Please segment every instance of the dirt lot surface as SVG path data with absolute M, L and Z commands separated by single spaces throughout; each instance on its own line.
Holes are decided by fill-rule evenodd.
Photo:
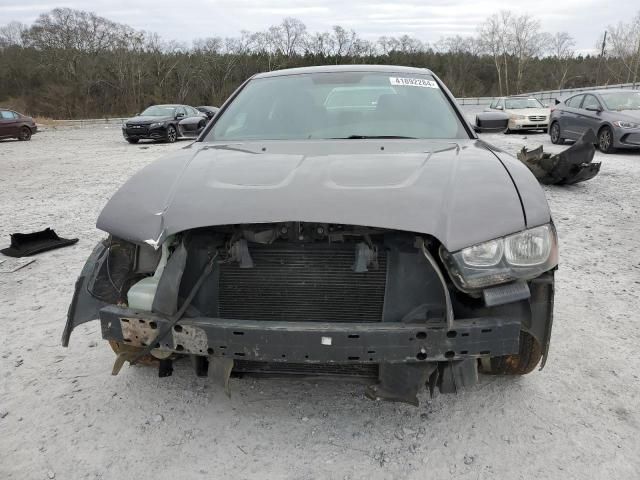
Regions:
M 161 155 L 187 145 L 125 144 L 117 127 L 85 129 L 64 129 L 40 133 L 30 142 L 0 141 L 0 245 L 9 244 L 9 234 L 53 227 L 61 236 L 81 238 L 75 246 L 38 255 L 34 263 L 12 273 L 0 273 L 0 479 L 195 479 L 199 478 L 274 479 L 414 479 L 437 478 L 484 479 L 640 479 L 640 330 L 637 317 L 640 306 L 640 153 L 596 154 L 603 164 L 599 177 L 573 187 L 545 187 L 561 241 L 561 266 L 557 276 L 556 318 L 549 362 L 544 370 L 522 378 L 482 378 L 479 386 L 456 396 L 421 396 L 421 407 L 366 401 L 362 383 L 232 378 L 230 399 L 216 386 L 194 374 L 187 364 L 178 364 L 173 377 L 160 379 L 153 369 L 126 366 L 118 377 L 109 375 L 115 357 L 101 337 L 97 321 L 75 330 L 68 350 L 60 347 L 60 338 L 76 278 L 88 254 L 104 234 L 94 229 L 97 215 L 109 197 L 131 174 Z M 504 136 L 494 133 L 483 137 L 513 153 L 522 146 L 543 144 L 551 151 L 561 151 L 542 134 Z

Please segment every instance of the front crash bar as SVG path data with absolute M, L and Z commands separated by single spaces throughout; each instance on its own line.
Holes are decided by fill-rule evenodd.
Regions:
M 205 317 L 182 319 L 160 343 L 153 346 L 160 351 L 269 362 L 334 363 L 399 363 L 429 361 L 448 361 L 518 353 L 521 323 L 516 319 L 486 317 L 453 321 L 454 329 L 447 329 L 442 325 L 391 322 L 350 323 L 298 322 L 235 320 Z M 168 318 L 155 314 L 111 305 L 99 310 L 103 338 L 138 347 L 144 347 L 151 344 L 168 323 Z

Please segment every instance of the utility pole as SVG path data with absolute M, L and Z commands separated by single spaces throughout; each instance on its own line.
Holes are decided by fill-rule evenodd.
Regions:
M 605 29 L 601 50 L 601 52 L 598 63 L 598 67 L 596 77 L 596 86 L 600 85 L 599 84 L 599 80 L 601 65 L 604 56 L 606 52 L 607 31 Z

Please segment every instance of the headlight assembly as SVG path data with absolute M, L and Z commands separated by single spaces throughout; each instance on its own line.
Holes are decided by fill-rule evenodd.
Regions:
M 526 116 L 524 115 L 515 114 L 511 114 L 509 118 L 512 120 L 522 120 L 526 119 Z
M 625 121 L 614 121 L 613 124 L 617 127 L 625 129 L 633 129 L 640 128 L 640 124 L 638 123 L 631 122 Z
M 463 291 L 480 289 L 515 280 L 528 280 L 536 277 L 557 265 L 558 257 L 557 239 L 555 230 L 552 224 L 547 224 L 466 248 L 457 252 L 449 253 L 442 247 L 440 251 L 441 257 L 448 270 L 453 281 Z
M 159 128 L 164 126 L 164 122 L 158 122 L 150 124 L 150 128 L 152 129 L 155 128 Z

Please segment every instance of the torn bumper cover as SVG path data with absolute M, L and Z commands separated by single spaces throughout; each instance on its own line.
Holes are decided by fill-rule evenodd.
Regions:
M 559 154 L 553 155 L 543 152 L 543 147 L 541 146 L 533 150 L 527 150 L 525 146 L 516 156 L 535 176 L 542 184 L 573 184 L 588 180 L 596 176 L 600 172 L 601 162 L 592 163 L 595 153 L 595 133 L 589 129 L 582 137 L 571 146 Z

